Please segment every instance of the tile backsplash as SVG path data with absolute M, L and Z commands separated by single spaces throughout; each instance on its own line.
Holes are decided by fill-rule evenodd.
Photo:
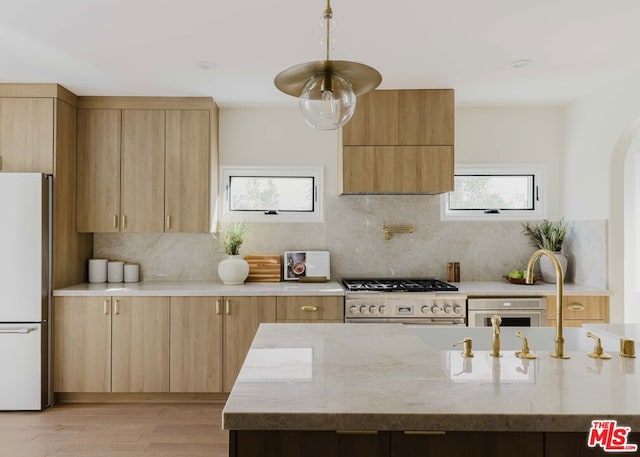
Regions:
M 497 280 L 514 268 L 524 269 L 533 249 L 522 232 L 522 224 L 516 221 L 496 222 L 440 221 L 440 197 L 419 195 L 336 196 L 326 200 L 326 219 L 324 223 L 304 224 L 251 223 L 240 254 L 281 254 L 287 250 L 331 250 L 331 274 L 333 279 L 344 277 L 390 277 L 397 276 L 446 278 L 446 262 L 457 261 L 461 263 L 461 280 Z M 217 263 L 227 256 L 221 252 L 216 238 L 209 234 L 96 234 L 94 238 L 94 256 L 140 263 L 142 281 L 218 281 Z M 607 287 L 606 221 L 577 221 L 570 224 L 565 250 L 571 260 L 568 275 L 575 282 L 592 286 Z M 383 240 L 382 222 L 389 224 L 414 224 L 414 233 L 394 234 L 391 240 Z

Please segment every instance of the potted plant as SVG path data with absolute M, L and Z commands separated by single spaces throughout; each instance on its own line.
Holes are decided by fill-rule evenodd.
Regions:
M 561 252 L 567 229 L 562 219 L 556 223 L 550 221 L 545 219 L 540 224 L 534 225 L 527 223 L 523 224 L 523 232 L 529 239 L 532 246 L 553 252 L 558 259 L 562 268 L 562 280 L 564 280 L 567 267 L 567 257 Z M 540 265 L 543 281 L 549 283 L 556 283 L 556 278 L 555 269 L 551 260 L 544 256 L 540 258 Z
M 223 250 L 229 257 L 218 264 L 218 275 L 224 284 L 235 285 L 244 283 L 249 273 L 249 266 L 247 262 L 239 256 L 239 250 L 244 240 L 247 228 L 246 222 L 234 222 L 227 224 L 225 228 L 218 227 L 220 235 L 220 240 Z

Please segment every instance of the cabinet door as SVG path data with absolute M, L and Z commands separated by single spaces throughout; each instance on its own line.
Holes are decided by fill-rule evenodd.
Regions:
M 441 90 L 399 90 L 399 110 L 398 145 L 454 145 L 454 91 L 449 89 Z
M 222 328 L 221 299 L 213 297 L 171 297 L 171 304 L 170 381 L 170 392 L 220 392 L 222 377 Z
M 362 147 L 352 146 L 343 148 L 343 193 L 438 193 L 453 191 L 453 175 L 454 159 L 452 146 L 408 146 Z
M 19 172 L 39 172 L 53 175 L 54 146 L 54 102 L 52 98 L 0 98 L 0 171 Z
M 111 299 L 107 297 L 55 297 L 53 313 L 53 383 L 55 392 L 109 392 L 111 388 Z
M 583 323 L 609 323 L 609 296 L 569 296 L 565 295 L 563 298 L 563 325 L 569 327 L 581 327 Z M 557 313 L 555 296 L 547 296 L 547 326 L 555 326 L 557 321 L 556 316 Z
M 210 124 L 209 111 L 203 110 L 166 110 L 166 133 L 165 212 L 166 216 L 165 227 L 165 232 L 209 232 L 210 228 L 209 214 L 210 200 Z
M 234 384 L 260 323 L 276 323 L 276 297 L 229 297 L 224 299 L 223 358 L 223 392 L 229 392 Z
M 170 299 L 166 297 L 113 297 L 112 350 L 112 392 L 169 392 L 169 329 Z
M 165 110 L 123 110 L 122 119 L 122 173 L 121 196 L 121 232 L 164 232 L 164 178 L 165 156 Z
M 342 137 L 343 145 L 365 145 L 369 146 L 380 145 L 398 145 L 398 91 L 394 90 L 386 91 L 372 91 L 358 97 L 356 103 L 356 109 L 352 118 L 344 127 L 342 131 Z
M 119 232 L 120 198 L 120 159 L 121 111 L 109 109 L 78 109 L 77 174 L 77 232 Z
M 343 322 L 344 316 L 344 297 L 334 296 L 277 296 L 277 322 Z

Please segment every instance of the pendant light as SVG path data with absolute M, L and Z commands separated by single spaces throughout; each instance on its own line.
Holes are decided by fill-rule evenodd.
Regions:
M 334 130 L 341 127 L 347 123 L 354 113 L 356 105 L 356 97 L 376 88 L 382 80 L 380 73 L 372 67 L 356 62 L 330 60 L 331 22 L 333 15 L 329 0 L 328 1 L 322 17 L 326 34 L 325 40 L 326 50 L 326 60 L 303 63 L 289 68 L 279 73 L 274 80 L 275 86 L 282 92 L 299 98 L 299 106 L 306 123 L 319 130 Z

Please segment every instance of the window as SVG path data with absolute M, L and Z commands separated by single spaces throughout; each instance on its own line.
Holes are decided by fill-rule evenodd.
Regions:
M 475 166 L 456 166 L 454 191 L 442 196 L 442 220 L 470 219 L 479 220 L 499 220 L 540 219 L 545 217 L 544 191 L 546 184 L 546 168 L 542 165 L 515 165 L 509 166 L 491 165 Z
M 322 173 L 322 167 L 297 167 L 293 168 L 263 167 L 221 167 L 221 193 L 223 213 L 221 219 L 269 222 L 322 222 L 322 203 L 321 199 Z

